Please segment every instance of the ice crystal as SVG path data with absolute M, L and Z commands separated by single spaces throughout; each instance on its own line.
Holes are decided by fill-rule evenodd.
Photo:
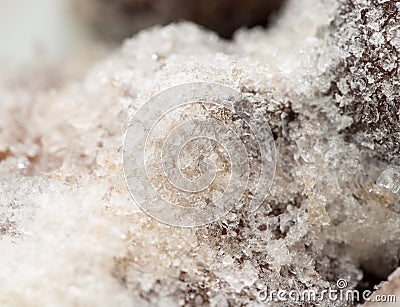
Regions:
M 398 1 L 354 0 L 343 0 L 337 14 L 331 24 L 326 38 L 330 49 L 337 49 L 335 59 L 327 78 L 331 81 L 330 92 L 343 113 L 352 117 L 354 121 L 346 131 L 348 138 L 365 147 L 370 148 L 372 153 L 381 159 L 399 164 L 400 150 L 400 46 L 400 13 Z
M 240 30 L 230 43 L 188 22 L 149 29 L 126 41 L 120 50 L 91 68 L 83 80 L 57 87 L 30 88 L 22 85 L 12 88 L 4 76 L 0 84 L 2 96 L 0 130 L 0 280 L 6 280 L 0 289 L 0 305 L 5 306 L 89 306 L 133 306 L 208 305 L 212 306 L 257 305 L 257 293 L 262 290 L 325 289 L 336 284 L 338 278 L 347 279 L 350 288 L 355 288 L 364 277 L 372 274 L 383 279 L 397 266 L 400 253 L 399 179 L 397 165 L 399 126 L 398 6 L 396 1 L 334 1 L 292 0 L 277 23 L 269 29 Z M 139 210 L 129 195 L 123 176 L 121 153 L 124 134 L 135 111 L 155 94 L 171 86 L 194 81 L 221 82 L 243 93 L 259 115 L 268 119 L 275 140 L 277 163 L 274 185 L 260 209 L 251 213 L 238 206 L 217 222 L 203 228 L 183 229 L 160 224 Z M 324 301 L 323 306 L 343 306 L 343 302 Z

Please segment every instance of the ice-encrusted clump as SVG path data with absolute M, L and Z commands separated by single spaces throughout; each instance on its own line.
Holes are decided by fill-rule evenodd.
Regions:
M 329 47 L 335 26 L 338 34 L 348 27 L 347 18 L 341 23 L 331 23 L 345 6 L 334 1 L 291 1 L 277 25 L 269 30 L 257 29 L 239 32 L 233 42 L 222 41 L 216 36 L 188 23 L 153 28 L 128 40 L 120 50 L 90 70 L 84 81 L 50 91 L 38 91 L 0 86 L 4 103 L 0 103 L 0 183 L 2 190 L 0 198 L 0 280 L 6 280 L 0 290 L 0 306 L 65 306 L 200 305 L 223 306 L 245 304 L 256 305 L 259 291 L 305 289 L 322 290 L 335 285 L 338 278 L 344 278 L 354 288 L 366 273 L 384 276 L 397 266 L 400 244 L 400 221 L 394 168 L 370 157 L 364 149 L 347 140 L 341 130 L 350 128 L 356 119 L 342 114 L 336 103 L 338 98 L 330 93 L 332 65 L 348 56 Z M 150 218 L 137 208 L 130 197 L 123 178 L 121 154 L 124 133 L 134 112 L 151 96 L 171 86 L 194 81 L 210 81 L 224 83 L 242 92 L 253 103 L 263 107 L 274 136 L 277 149 L 277 168 L 274 184 L 264 204 L 253 214 L 238 208 L 216 223 L 200 229 L 183 229 L 166 226 Z M 364 54 L 355 40 L 349 46 L 355 54 Z M 346 62 L 344 70 L 360 69 L 354 63 Z M 338 85 L 344 92 L 351 85 L 339 81 Z M 325 306 L 343 306 L 343 302 L 326 302 Z M 377 17 L 371 27 L 380 25 Z M 379 44 L 379 38 L 375 36 L 374 44 Z
M 377 181 L 377 184 L 392 191 L 392 192 L 397 193 L 400 191 L 400 169 L 399 167 L 393 166 L 394 167 L 390 167 L 382 172 Z
M 330 83 L 329 94 L 334 98 L 334 102 L 341 110 L 345 114 L 353 118 L 354 123 L 344 131 L 350 140 L 364 147 L 380 159 L 398 164 L 400 163 L 400 105 L 400 2 L 395 0 L 391 1 L 363 0 L 340 0 L 340 7 L 325 36 L 327 47 L 323 52 L 324 60 L 328 54 L 332 61 L 324 79 Z

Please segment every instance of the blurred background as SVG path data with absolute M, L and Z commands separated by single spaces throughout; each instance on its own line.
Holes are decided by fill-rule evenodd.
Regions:
M 74 12 L 72 8 L 72 1 L 68 0 L 34 0 L 30 1 L 18 0 L 0 0 L 0 65 L 6 69 L 18 68 L 34 59 L 37 61 L 54 61 L 80 48 L 86 43 L 92 39 L 89 29 Z
M 215 1 L 193 0 L 57 0 L 0 0 L 0 62 L 3 72 L 11 69 L 22 68 L 29 63 L 34 62 L 38 65 L 45 63 L 52 63 L 81 52 L 99 44 L 110 47 L 117 46 L 124 39 L 131 36 L 139 30 L 158 24 L 164 25 L 174 21 L 189 20 L 215 31 L 223 38 L 229 39 L 237 28 L 243 27 L 264 26 L 268 25 L 284 4 L 285 0 L 221 0 Z

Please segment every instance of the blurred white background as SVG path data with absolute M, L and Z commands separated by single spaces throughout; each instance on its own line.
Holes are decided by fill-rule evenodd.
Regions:
M 46 62 L 51 62 L 59 59 L 79 49 L 83 48 L 86 42 L 90 41 L 90 31 L 74 16 L 70 0 L 0 0 L 0 67 L 4 70 L 19 68 L 23 65 L 34 60 Z

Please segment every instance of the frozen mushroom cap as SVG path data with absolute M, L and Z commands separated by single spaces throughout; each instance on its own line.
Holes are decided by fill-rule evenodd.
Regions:
M 400 226 L 397 171 L 365 158 L 365 148 L 348 141 L 340 131 L 352 124 L 352 118 L 340 112 L 334 96 L 327 93 L 332 81 L 340 76 L 329 66 L 330 76 L 319 77 L 328 64 L 346 61 L 348 54 L 331 52 L 318 62 L 324 47 L 336 44 L 337 33 L 350 27 L 351 19 L 347 19 L 333 30 L 329 25 L 338 15 L 337 1 L 292 0 L 275 26 L 268 29 L 242 30 L 230 41 L 221 40 L 217 35 L 191 23 L 180 23 L 146 30 L 126 41 L 120 49 L 90 69 L 83 80 L 61 84 L 51 90 L 47 86 L 31 88 L 27 86 L 10 87 L 6 81 L 1 80 L 0 127 L 0 280 L 7 280 L 0 288 L 0 306 L 54 305 L 59 306 L 133 306 L 208 305 L 212 306 L 263 305 L 257 298 L 262 290 L 323 290 L 335 285 L 339 277 L 347 280 L 349 289 L 353 289 L 370 274 L 380 272 L 382 281 L 398 264 L 400 241 Z M 206 227 L 183 229 L 161 224 L 140 211 L 130 196 L 123 175 L 121 153 L 124 134 L 135 111 L 151 97 L 168 87 L 194 81 L 206 81 L 224 83 L 238 90 L 263 111 L 275 137 L 277 165 L 274 183 L 263 205 L 254 213 L 241 210 L 243 202 L 217 222 Z M 323 306 L 343 306 L 343 302 L 326 301 Z M 304 302 L 286 302 L 300 307 Z M 328 30 L 331 36 L 322 34 Z

